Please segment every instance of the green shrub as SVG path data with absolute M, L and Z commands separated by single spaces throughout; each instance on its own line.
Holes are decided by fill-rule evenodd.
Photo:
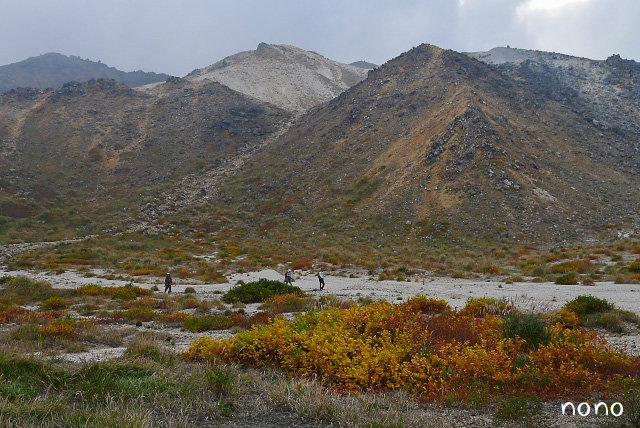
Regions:
M 550 341 L 551 336 L 547 329 L 547 321 L 541 316 L 536 314 L 516 313 L 505 318 L 503 326 L 503 333 L 504 337 L 509 338 L 519 337 L 525 340 L 530 348 L 536 348 L 541 344 L 545 344 Z
M 262 302 L 274 296 L 279 295 L 291 294 L 302 295 L 302 290 L 298 287 L 286 284 L 282 282 L 263 279 L 259 279 L 258 281 L 246 283 L 241 283 L 227 292 L 223 297 L 223 301 L 227 303 L 233 303 L 237 302 L 248 303 L 257 303 Z
M 578 284 L 578 275 L 574 272 L 569 272 L 568 274 L 562 275 L 557 278 L 556 277 L 555 283 L 561 285 L 574 285 Z
M 601 313 L 609 311 L 613 309 L 614 305 L 603 299 L 588 295 L 581 295 L 571 301 L 566 303 L 564 307 L 565 308 L 576 313 L 581 316 L 596 313 Z
M 196 292 L 196 290 L 192 287 L 186 287 L 184 291 L 184 293 L 191 294 L 195 294 Z
M 116 289 L 113 295 L 114 300 L 115 299 L 128 300 L 135 300 L 137 297 L 136 293 L 129 287 L 122 287 Z
M 209 316 L 193 317 L 184 321 L 183 326 L 193 332 L 199 332 L 211 330 L 223 330 L 231 328 L 233 325 L 233 321 L 229 316 L 223 315 L 207 315 Z
M 58 297 L 54 296 L 49 298 L 42 303 L 41 308 L 41 309 L 45 311 L 50 310 L 55 310 L 62 309 L 67 307 L 67 303 L 65 299 Z
M 628 269 L 632 272 L 639 272 L 640 274 L 640 259 L 637 259 L 628 266 Z

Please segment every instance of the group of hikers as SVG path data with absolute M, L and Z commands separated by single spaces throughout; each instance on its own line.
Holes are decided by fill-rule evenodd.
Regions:
M 320 270 L 316 275 L 319 281 L 319 290 L 323 290 L 325 286 L 325 274 L 323 270 Z M 292 285 L 293 280 L 292 275 L 292 270 L 288 269 L 285 274 L 285 283 L 289 285 Z
M 165 277 L 165 286 L 164 293 L 171 293 L 171 288 L 173 283 L 171 275 L 168 271 Z M 316 275 L 319 281 L 319 290 L 323 290 L 325 286 L 325 274 L 323 270 L 320 270 Z M 293 281 L 292 272 L 289 268 L 285 274 L 285 283 L 292 286 Z

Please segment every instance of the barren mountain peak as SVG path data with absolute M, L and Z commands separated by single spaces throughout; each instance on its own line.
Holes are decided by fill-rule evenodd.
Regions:
M 328 59 L 317 53 L 289 45 L 260 43 L 255 50 L 242 52 L 225 58 L 205 68 L 196 70 L 186 76 L 186 79 L 194 81 L 210 80 L 217 81 L 237 91 L 262 101 L 271 103 L 292 112 L 302 112 L 333 98 L 365 78 L 368 70 Z

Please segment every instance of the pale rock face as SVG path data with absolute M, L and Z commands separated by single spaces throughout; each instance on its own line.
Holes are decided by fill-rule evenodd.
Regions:
M 502 47 L 497 47 L 488 51 L 467 53 L 471 57 L 496 67 L 506 75 L 535 85 L 553 99 L 572 106 L 576 110 L 591 118 L 594 125 L 604 129 L 617 129 L 630 140 L 640 133 L 640 125 L 636 118 L 640 115 L 640 64 L 634 61 L 620 59 L 620 55 L 613 55 L 606 60 L 595 60 L 550 52 Z M 634 149 L 640 146 L 636 143 Z
M 237 53 L 207 67 L 193 71 L 185 79 L 195 81 L 214 80 L 234 90 L 262 101 L 270 103 L 295 113 L 301 113 L 315 106 L 332 99 L 347 89 L 365 79 L 368 73 L 367 69 L 337 62 L 326 58 L 319 54 L 288 45 L 272 45 L 261 43 L 256 50 Z

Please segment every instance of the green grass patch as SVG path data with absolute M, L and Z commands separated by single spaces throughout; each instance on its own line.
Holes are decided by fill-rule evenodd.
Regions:
M 222 315 L 208 315 L 197 317 L 199 316 L 191 317 L 183 322 L 184 327 L 193 332 L 199 332 L 211 330 L 223 330 L 231 328 L 234 324 L 232 319 L 228 316 Z

